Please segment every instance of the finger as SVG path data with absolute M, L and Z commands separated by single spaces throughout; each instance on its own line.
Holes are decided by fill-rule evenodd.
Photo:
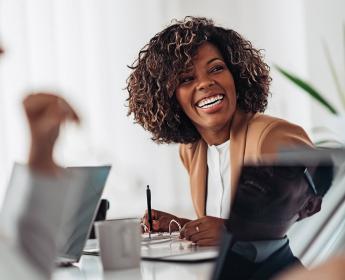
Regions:
M 194 234 L 190 236 L 188 240 L 190 240 L 194 242 L 196 242 L 203 239 L 210 239 L 208 238 L 214 239 L 218 239 L 217 235 L 212 231 L 208 230 L 208 231 L 199 232 Z
M 146 225 L 148 225 L 148 217 L 146 211 L 142 219 L 142 222 Z
M 206 239 L 202 239 L 196 242 L 197 245 L 200 246 L 215 246 L 219 244 L 219 240 L 211 239 L 213 238 L 210 238 Z
M 49 105 L 56 102 L 57 98 L 56 96 L 48 94 L 30 94 L 23 100 L 23 104 L 26 114 L 30 117 L 40 113 L 46 109 Z
M 145 219 L 145 214 L 140 220 L 140 222 L 142 229 L 143 232 L 147 232 L 149 231 L 148 226 L 148 225 Z
M 185 226 L 183 226 L 180 232 L 180 239 L 184 239 L 185 237 Z
M 200 225 L 200 221 L 199 223 L 198 220 L 194 220 L 194 221 L 187 222 L 183 227 L 181 230 L 181 231 L 185 233 L 187 231 L 192 231 L 190 230 L 194 228 L 195 230 L 195 227 Z
M 181 238 L 186 237 L 187 233 L 188 233 L 189 231 L 190 233 L 193 228 L 193 226 L 195 223 L 194 224 L 192 220 L 191 222 L 187 222 L 182 228 L 180 232 L 182 236 L 183 237 Z
M 187 231 L 186 235 L 185 233 L 185 238 L 188 240 L 193 240 L 191 241 L 197 240 L 200 236 L 209 237 L 213 237 L 212 233 L 209 232 L 211 231 L 205 230 L 201 231 L 191 230 L 192 231 Z
M 48 103 L 55 102 L 57 98 L 57 96 L 53 94 L 45 93 L 33 93 L 29 94 L 24 98 L 23 103 L 24 105 L 28 105 L 29 107 L 34 106 L 41 107 L 40 105 L 44 104 L 44 105 Z
M 159 231 L 160 229 L 160 224 L 159 220 L 153 220 L 153 224 L 152 222 L 153 226 L 153 231 Z
M 158 219 L 160 215 L 160 211 L 153 209 L 151 209 L 151 211 L 152 219 L 156 219 L 156 220 Z M 148 216 L 148 209 L 145 210 L 145 215 Z
M 74 121 L 78 123 L 80 122 L 80 120 L 78 116 L 74 110 L 63 98 L 59 97 L 58 96 L 57 102 L 57 106 L 58 106 L 61 113 L 64 117 L 65 118 Z
M 149 222 L 148 215 L 145 215 L 143 219 L 143 223 L 149 228 L 150 228 L 150 223 Z M 153 224 L 155 220 L 152 220 L 152 222 Z
M 201 227 L 201 223 L 190 223 L 190 222 L 186 224 L 183 229 L 183 236 L 187 239 L 189 240 L 191 237 L 192 236 L 195 234 L 205 231 L 206 230 Z
M 200 219 L 196 219 L 198 220 L 193 220 L 186 223 L 185 225 L 187 228 L 192 227 L 194 227 L 200 224 L 201 223 Z
M 152 209 L 151 212 L 151 216 L 153 220 L 158 220 L 159 216 L 156 210 Z
M 150 228 L 148 215 L 148 211 L 146 208 L 145 213 L 142 219 L 143 219 L 143 223 L 149 228 Z M 158 221 L 159 217 L 158 216 L 158 212 L 160 211 L 155 210 L 151 210 L 152 216 L 152 221 L 154 225 L 155 221 Z M 153 230 L 155 230 L 154 226 L 153 225 Z
M 141 224 L 141 232 L 144 233 L 148 232 L 148 228 L 145 226 L 147 225 L 145 225 L 141 222 L 140 226 Z
M 52 94 L 46 93 L 38 93 L 34 94 L 29 94 L 23 101 L 24 108 L 28 117 L 34 117 L 42 113 L 49 108 L 54 108 L 54 112 L 58 114 L 62 120 L 68 119 L 73 121 L 80 122 L 80 120 L 78 116 L 72 107 L 62 98 Z

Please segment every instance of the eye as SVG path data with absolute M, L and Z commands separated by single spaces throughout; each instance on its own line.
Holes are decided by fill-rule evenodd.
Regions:
M 183 76 L 185 77 L 181 77 L 179 80 L 179 84 L 181 85 L 184 85 L 189 83 L 194 80 L 194 77 L 192 76 Z
M 225 67 L 222 65 L 215 65 L 215 66 L 211 68 L 209 72 L 212 73 L 217 73 L 222 71 L 222 69 L 223 71 Z

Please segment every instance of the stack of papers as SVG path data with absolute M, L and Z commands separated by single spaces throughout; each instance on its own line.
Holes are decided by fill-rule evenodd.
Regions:
M 210 261 L 216 259 L 218 256 L 218 247 L 199 247 L 195 244 L 193 242 L 182 239 L 179 238 L 179 232 L 170 234 L 168 233 L 159 233 L 151 234 L 151 240 L 148 234 L 143 234 L 142 244 L 141 249 L 141 258 L 144 260 L 172 262 L 197 262 Z

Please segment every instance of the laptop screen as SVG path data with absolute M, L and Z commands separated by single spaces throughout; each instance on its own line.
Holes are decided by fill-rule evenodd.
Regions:
M 66 218 L 62 226 L 62 230 L 60 231 L 59 246 L 58 261 L 77 262 L 80 258 L 91 229 L 93 221 L 95 217 L 109 172 L 111 168 L 110 166 L 99 166 L 95 167 L 71 167 L 66 168 L 73 173 L 79 173 L 86 174 L 87 178 L 86 183 L 81 192 L 80 199 L 71 209 L 67 209 Z

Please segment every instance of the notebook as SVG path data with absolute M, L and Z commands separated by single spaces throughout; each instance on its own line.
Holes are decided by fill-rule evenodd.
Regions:
M 179 239 L 179 232 L 175 232 L 170 237 L 169 233 L 165 233 L 151 236 L 151 240 L 143 238 L 141 249 L 141 259 L 148 261 L 173 262 L 182 263 L 195 263 L 209 261 L 216 259 L 218 255 L 218 247 L 214 246 L 202 247 L 197 246 L 196 244 L 190 241 L 183 239 Z
M 193 242 L 179 238 L 179 232 L 173 232 L 171 235 L 167 232 L 163 232 L 159 233 L 152 233 L 150 238 L 148 233 L 142 233 L 141 250 L 141 259 L 147 261 L 175 262 L 178 263 L 195 263 L 214 260 L 218 257 L 219 248 L 214 246 L 210 247 L 197 247 Z M 99 248 L 97 240 L 89 240 L 83 252 L 86 255 L 99 255 Z

